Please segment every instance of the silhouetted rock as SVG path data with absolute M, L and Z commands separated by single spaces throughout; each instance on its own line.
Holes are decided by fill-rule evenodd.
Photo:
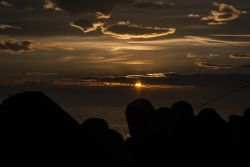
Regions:
M 242 118 L 242 128 L 241 139 L 241 143 L 242 147 L 249 148 L 250 148 L 250 141 L 249 143 L 250 139 L 250 108 L 249 108 L 245 110 L 244 113 L 244 114 Z
M 2 102 L 0 122 L 1 142 L 1 147 L 16 149 L 34 149 L 47 151 L 61 149 L 68 147 L 72 144 L 72 142 L 76 139 L 80 129 L 80 125 L 60 107 L 48 97 L 42 93 L 38 92 L 27 92 L 18 94 L 12 96 Z
M 81 126 L 60 107 L 45 95 L 39 92 L 26 92 L 14 95 L 3 101 L 0 105 L 0 151 L 10 154 L 17 152 L 19 156 L 24 155 L 24 151 L 29 153 L 28 156 L 46 152 L 37 157 L 43 158 L 45 154 L 48 158 L 63 163 L 68 161 L 81 163 L 86 166 L 170 166 L 174 163 L 176 166 L 181 165 L 192 165 L 200 161 L 205 162 L 209 165 L 218 165 L 218 161 L 227 164 L 235 162 L 242 162 L 242 157 L 248 156 L 244 153 L 250 149 L 250 108 L 245 111 L 243 116 L 231 115 L 227 123 L 213 108 L 208 108 L 201 110 L 199 114 L 194 117 L 193 108 L 189 103 L 182 101 L 173 104 L 171 108 L 162 107 L 156 110 L 154 108 L 150 102 L 144 99 L 139 99 L 129 104 L 126 110 L 126 116 L 131 136 L 124 142 L 122 135 L 116 131 L 109 128 L 108 122 L 103 119 L 97 118 L 93 118 L 87 119 Z
M 154 113 L 155 110 L 151 103 L 147 100 L 143 99 L 138 99 L 128 105 L 126 111 L 126 116 L 129 129 L 131 137 L 135 137 L 140 136 L 147 131 L 150 126 L 152 117 Z
M 192 144 L 190 143 L 192 140 L 193 134 L 193 118 L 194 120 L 193 107 L 187 102 L 183 101 L 179 101 L 179 102 L 174 103 L 171 108 L 174 114 L 174 117 L 172 133 L 174 133 L 170 135 L 174 136 L 174 139 L 178 146 L 183 147 L 180 145 L 188 145 L 187 143 Z
M 192 121 L 193 119 L 194 114 L 193 113 L 193 107 L 187 102 L 183 101 L 179 101 L 179 102 L 174 103 L 171 108 L 172 110 L 175 114 L 175 118 L 177 122 L 180 121 L 180 122 L 185 121 L 183 122 L 188 121 Z
M 152 125 L 151 125 L 153 133 L 165 135 L 170 136 L 172 132 L 171 131 L 173 127 L 173 123 L 175 119 L 175 117 L 174 113 L 170 108 L 162 107 L 157 109 L 152 119 Z
M 199 115 L 197 117 L 197 122 L 200 129 L 200 131 L 199 133 L 203 135 L 204 139 L 205 140 L 211 143 L 216 144 L 212 142 L 225 142 L 225 140 L 230 136 L 227 136 L 228 131 L 227 126 L 227 124 L 214 109 L 208 108 L 200 111 Z
M 238 147 L 241 141 L 240 140 L 242 132 L 242 124 L 243 126 L 242 122 L 243 120 L 241 116 L 237 115 L 232 115 L 229 117 L 229 121 L 228 121 L 231 131 L 231 141 L 234 146 L 237 146 L 238 144 Z
M 199 114 L 196 118 L 197 127 L 196 136 L 197 142 L 194 144 L 196 144 L 197 152 L 199 152 L 198 157 L 204 161 L 208 157 L 210 157 L 210 164 L 214 164 L 219 161 L 224 161 L 229 155 L 229 148 L 231 132 L 230 127 L 225 120 L 223 120 L 220 116 L 214 109 L 210 108 L 206 108 L 206 109 L 201 110 Z M 204 155 L 203 157 L 200 155 Z
M 122 135 L 112 129 L 109 129 L 109 125 L 108 124 L 105 120 L 98 118 L 90 118 L 92 119 L 88 119 L 81 125 L 82 129 L 82 133 L 84 134 L 84 142 L 86 142 L 86 144 L 84 148 L 84 153 L 88 158 L 88 162 L 92 162 L 91 165 L 114 166 L 124 166 L 127 162 L 127 152 L 125 148 L 124 141 Z
M 92 118 L 87 120 L 81 125 L 83 129 L 91 133 L 104 133 L 109 130 L 109 128 L 108 124 L 105 120 L 97 118 Z

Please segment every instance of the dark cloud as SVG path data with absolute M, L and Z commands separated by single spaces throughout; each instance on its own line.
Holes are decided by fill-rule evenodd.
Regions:
M 110 35 L 116 38 L 123 39 L 142 38 L 146 39 L 148 38 L 152 38 L 169 35 L 170 34 L 174 34 L 176 30 L 175 28 L 169 28 L 151 27 L 145 27 L 140 25 L 132 24 L 131 22 L 125 21 L 120 21 L 119 23 L 106 25 L 102 27 L 102 33 L 106 35 Z
M 4 1 L 0 1 L 0 7 L 12 7 L 12 4 L 8 3 L 10 2 Z
M 73 14 L 86 13 L 90 13 L 94 14 L 98 12 L 101 13 L 106 14 L 106 15 L 111 13 L 114 8 L 119 4 L 124 3 L 128 3 L 132 0 L 105 0 L 105 2 L 102 0 L 73 0 L 75 1 L 69 0 L 51 0 L 51 2 L 55 3 L 57 6 L 58 7 L 63 10 L 69 12 Z
M 200 62 L 196 63 L 197 65 L 197 66 L 201 67 L 210 68 L 215 70 L 224 69 L 229 69 L 233 68 L 233 65 L 227 64 L 219 64 L 204 62 Z
M 7 0 L 6 2 L 10 4 L 14 7 L 22 7 L 24 9 L 37 8 L 41 8 L 43 6 L 44 2 L 44 0 Z
M 79 77 L 66 77 L 56 73 L 30 72 L 32 73 L 20 74 L 16 75 L 12 74 L 0 74 L 0 84 L 18 84 L 16 85 L 31 83 L 29 82 L 38 83 L 43 83 L 55 85 L 59 86 L 92 87 L 133 87 L 136 82 L 139 81 L 147 88 L 162 88 L 166 89 L 171 88 L 181 88 L 206 87 L 214 87 L 210 85 L 212 84 L 221 87 L 236 85 L 244 83 L 250 82 L 250 74 L 199 74 L 195 73 L 191 74 L 169 73 L 157 73 L 134 75 L 133 74 L 124 76 L 101 76 Z
M 231 53 L 230 58 L 237 59 L 250 59 L 250 54 L 232 54 Z
M 135 7 L 140 8 L 147 8 L 145 9 L 149 8 L 158 9 L 163 9 L 168 8 L 174 6 L 174 3 L 166 3 L 159 1 L 157 2 L 139 2 L 134 4 Z
M 5 41 L 1 43 L 0 44 L 0 50 L 4 50 L 17 52 L 22 51 L 28 51 L 32 49 L 32 46 L 33 42 L 29 41 L 19 41 L 21 42 L 14 40 L 9 40 Z

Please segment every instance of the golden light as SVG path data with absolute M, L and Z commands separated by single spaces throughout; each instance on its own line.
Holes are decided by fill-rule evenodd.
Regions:
M 137 82 L 133 85 L 137 88 L 141 88 L 142 87 L 142 83 L 141 82 Z

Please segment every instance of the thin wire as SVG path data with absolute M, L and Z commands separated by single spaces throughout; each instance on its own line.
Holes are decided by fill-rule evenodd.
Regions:
M 222 99 L 229 96 L 234 94 L 247 88 L 250 87 L 250 83 L 248 84 L 247 84 L 241 87 L 231 91 L 227 93 L 216 98 L 212 99 L 205 103 L 199 106 L 195 107 L 195 110 L 197 110 L 205 107 Z

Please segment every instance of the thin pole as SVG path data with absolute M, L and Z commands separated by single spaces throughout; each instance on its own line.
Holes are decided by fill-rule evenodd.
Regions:
M 247 84 L 241 87 L 231 91 L 220 96 L 216 98 L 212 99 L 205 103 L 196 107 L 195 106 L 195 110 L 197 110 L 205 107 L 209 105 L 210 104 L 214 103 L 224 98 L 234 94 L 247 88 L 250 87 L 250 83 L 248 84 Z

